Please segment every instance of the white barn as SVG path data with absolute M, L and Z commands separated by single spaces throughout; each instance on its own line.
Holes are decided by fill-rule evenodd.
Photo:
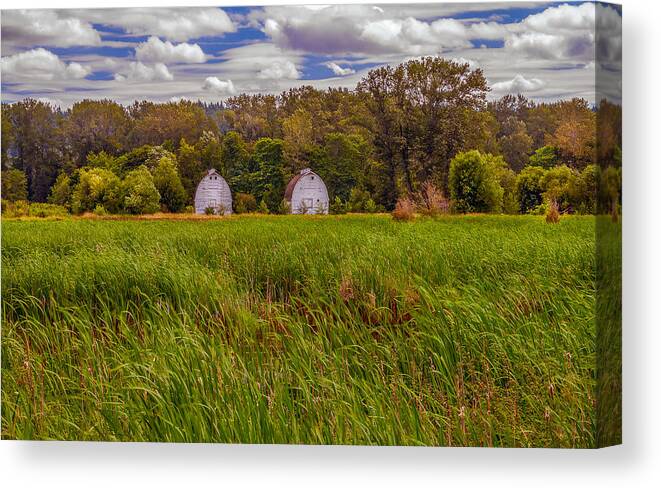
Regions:
M 327 189 L 322 179 L 310 169 L 306 168 L 301 171 L 298 175 L 294 176 L 288 184 L 285 193 L 285 200 L 289 203 L 291 214 L 328 214 L 329 208 L 329 199 Z
M 195 206 L 195 212 L 198 214 L 205 214 L 207 208 L 213 208 L 217 214 L 232 214 L 232 196 L 229 186 L 223 177 L 214 169 L 210 169 L 197 186 L 194 202 Z

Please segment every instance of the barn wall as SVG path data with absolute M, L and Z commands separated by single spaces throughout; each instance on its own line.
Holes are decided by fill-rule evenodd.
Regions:
M 299 214 L 301 209 L 302 203 L 305 201 L 308 206 L 312 202 L 312 208 L 308 209 L 308 214 L 317 214 L 318 207 L 319 203 L 323 205 L 323 213 L 327 215 L 329 207 L 329 199 L 326 187 L 321 178 L 315 174 L 308 174 L 301 177 L 294 188 L 292 193 L 291 210 L 292 214 Z
M 217 172 L 204 177 L 198 185 L 195 196 L 195 212 L 198 214 L 204 214 L 206 208 L 211 207 L 215 208 L 217 213 L 222 206 L 226 214 L 232 214 L 232 200 L 231 191 L 226 181 Z

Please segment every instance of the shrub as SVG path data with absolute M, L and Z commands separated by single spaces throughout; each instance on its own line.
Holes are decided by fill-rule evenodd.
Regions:
M 26 200 L 17 200 L 13 202 L 3 199 L 2 202 L 2 214 L 8 217 L 13 218 L 28 216 L 29 212 L 29 202 Z
M 146 166 L 142 165 L 136 169 L 129 172 L 126 177 L 122 182 L 122 189 L 124 209 L 127 213 L 136 214 L 146 214 L 158 212 L 159 208 L 160 195 L 154 184 L 152 176 Z
M 403 197 L 398 199 L 396 203 L 395 208 L 392 213 L 392 217 L 396 220 L 401 221 L 409 221 L 415 219 L 415 204 L 411 198 L 407 197 Z
M 576 175 L 567 165 L 561 165 L 553 168 L 547 171 L 541 181 L 542 186 L 544 189 L 544 197 L 548 202 L 555 201 L 560 212 L 568 212 L 572 211 L 572 204 L 574 192 L 574 188 Z
M 498 170 L 497 163 L 502 162 L 502 158 L 495 158 L 490 155 L 484 155 L 476 150 L 460 153 L 450 161 L 449 184 L 452 203 L 454 210 L 462 213 L 473 212 L 497 212 L 501 210 L 503 197 L 503 190 L 498 180 Z
M 194 206 L 190 205 L 186 205 L 184 209 L 184 213 L 189 214 L 193 214 L 195 213 L 195 209 Z
M 235 194 L 234 201 L 234 209 L 237 214 L 256 212 L 258 206 L 255 198 L 253 195 L 239 192 Z
M 34 217 L 46 218 L 47 217 L 63 217 L 68 215 L 68 211 L 65 207 L 58 205 L 46 203 L 30 203 L 28 211 L 28 215 Z
M 333 214 L 346 214 L 347 212 L 347 205 L 341 200 L 339 196 L 336 196 L 332 203 L 330 205 L 330 213 Z
M 542 184 L 542 180 L 546 172 L 542 167 L 528 166 L 520 172 L 516 179 L 516 197 L 520 213 L 533 213 L 538 206 L 542 204 L 543 198 L 544 188 Z
M 428 181 L 423 184 L 421 189 L 417 196 L 417 211 L 425 215 L 434 216 L 447 213 L 449 209 L 449 203 L 442 193 L 432 182 Z
M 48 202 L 54 204 L 68 207 L 70 206 L 71 192 L 71 181 L 69 176 L 65 173 L 61 171 L 52 187 L 48 198 Z
M 367 210 L 368 203 L 371 199 L 370 195 L 367 191 L 357 188 L 353 188 L 350 193 L 349 198 L 347 202 L 347 211 L 350 212 L 357 213 L 366 212 Z
M 187 199 L 187 195 L 180 178 L 177 167 L 175 156 L 168 152 L 160 158 L 153 171 L 153 183 L 155 187 L 160 195 L 160 202 L 169 212 L 179 212 L 183 209 Z
M 107 213 L 106 209 L 100 204 L 96 206 L 93 212 L 94 215 L 99 216 L 103 216 L 107 215 L 108 211 Z
M 546 212 L 546 222 L 554 224 L 558 223 L 560 219 L 560 215 L 558 207 L 558 204 L 556 200 L 553 199 L 549 201 Z
M 290 214 L 291 212 L 291 206 L 289 202 L 287 200 L 283 199 L 280 203 L 277 210 L 278 214 L 283 215 Z
M 216 210 L 214 207 L 208 206 L 210 207 L 206 207 L 204 210 L 205 215 L 214 215 L 216 214 Z
M 28 196 L 27 189 L 27 181 L 25 173 L 23 171 L 16 169 L 10 169 L 1 172 L 1 184 L 2 198 L 10 202 L 13 202 L 21 200 L 27 200 Z
M 378 209 L 377 205 L 376 204 L 373 199 L 370 198 L 365 204 L 365 208 L 364 208 L 366 213 L 376 213 Z
M 111 213 L 120 212 L 122 199 L 121 197 L 122 187 L 119 177 L 109 170 L 101 168 L 91 168 L 89 169 L 81 169 L 79 173 L 79 180 L 73 192 L 71 205 L 73 213 L 80 213 L 93 210 L 97 204 L 101 204 Z
M 264 214 L 268 214 L 270 213 L 269 208 L 267 204 L 264 200 L 262 200 L 259 205 L 258 210 L 257 208 L 258 213 Z

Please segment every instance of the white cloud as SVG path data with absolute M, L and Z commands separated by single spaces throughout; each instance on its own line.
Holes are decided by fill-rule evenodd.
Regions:
M 296 79 L 300 78 L 300 74 L 293 62 L 286 60 L 279 60 L 271 63 L 262 69 L 257 73 L 257 77 L 261 79 L 273 80 L 288 79 Z
M 214 76 L 215 77 L 208 77 L 206 78 L 202 87 L 203 90 L 212 92 L 221 95 L 234 95 L 236 91 L 232 80 L 221 80 Z
M 9 56 L 2 58 L 1 64 L 3 76 L 9 78 L 28 78 L 42 80 L 82 79 L 90 73 L 90 69 L 75 62 L 66 63 L 60 59 L 57 55 L 43 48 L 39 48 Z
M 519 94 L 520 93 L 534 92 L 542 89 L 546 85 L 543 80 L 536 78 L 527 79 L 518 73 L 513 79 L 492 84 L 492 88 L 495 92 Z
M 121 73 L 115 74 L 115 80 L 120 81 L 168 81 L 173 80 L 173 76 L 169 71 L 166 65 L 162 63 L 156 63 L 152 66 L 146 65 L 139 61 L 130 63 L 127 70 Z
M 340 76 L 347 76 L 347 75 L 355 73 L 355 70 L 351 68 L 343 68 L 336 63 L 332 62 L 328 62 L 324 64 L 326 65 L 325 66 L 332 70 L 335 75 Z
M 328 54 L 386 53 L 399 52 L 413 54 L 435 54 L 446 48 L 469 47 L 470 28 L 459 20 L 445 18 L 430 22 L 422 21 L 410 16 L 402 18 L 388 16 L 387 11 L 359 5 L 320 6 L 314 10 L 304 6 L 290 7 L 266 7 L 263 16 L 263 31 L 281 48 Z
M 73 16 L 69 15 L 67 11 L 45 10 L 2 10 L 2 34 L 3 50 L 9 47 L 28 47 L 39 45 L 62 47 L 99 45 L 101 41 L 99 33 L 93 28 L 91 24 Z
M 517 32 L 511 34 L 506 37 L 505 44 L 506 49 L 512 51 L 514 56 L 524 56 L 537 59 L 562 60 L 575 60 L 588 61 L 594 58 L 595 34 L 595 5 L 591 3 L 585 3 L 580 5 L 570 5 L 566 4 L 549 8 L 540 13 L 527 17 L 517 27 Z
M 217 36 L 236 31 L 236 27 L 227 14 L 219 8 L 199 7 L 187 7 L 185 8 L 148 8 L 110 9 L 96 9 L 76 10 L 75 15 L 79 18 L 104 25 L 117 26 L 123 28 L 127 33 L 137 35 L 153 35 L 179 42 L 206 36 Z
M 198 44 L 181 43 L 176 45 L 168 41 L 161 41 L 158 37 L 152 36 L 145 42 L 138 45 L 135 50 L 137 60 L 145 62 L 178 63 L 203 63 L 208 59 Z

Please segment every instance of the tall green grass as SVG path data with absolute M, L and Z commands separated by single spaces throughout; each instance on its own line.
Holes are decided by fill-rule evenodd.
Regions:
M 471 216 L 398 223 L 385 216 L 247 217 L 207 221 L 4 221 L 2 228 L 2 430 L 3 438 L 206 442 L 594 447 L 595 443 L 595 237 L 594 217 L 566 217 L 557 225 L 546 225 L 540 216 Z

